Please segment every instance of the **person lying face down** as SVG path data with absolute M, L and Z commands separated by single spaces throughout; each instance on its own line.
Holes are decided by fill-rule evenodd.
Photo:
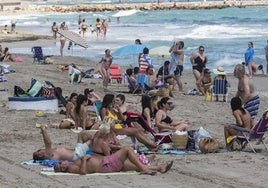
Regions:
M 69 149 L 64 147 L 60 147 L 52 148 L 52 142 L 50 138 L 46 129 L 46 125 L 42 124 L 40 128 L 41 130 L 41 134 L 42 134 L 45 145 L 45 149 L 40 149 L 34 152 L 33 155 L 33 160 L 43 160 L 47 159 L 54 160 L 67 160 L 72 161 L 77 159 L 85 155 L 87 154 L 85 153 L 90 153 L 90 149 L 89 147 L 91 143 L 91 139 L 92 137 L 91 135 L 87 133 L 82 131 L 78 136 L 78 142 L 75 148 L 76 149 Z
M 113 154 L 109 156 L 93 156 L 87 155 L 72 162 L 66 161 L 61 161 L 54 166 L 54 172 L 67 172 L 71 173 L 84 175 L 94 173 L 107 173 L 124 171 L 129 170 L 135 170 L 143 174 L 154 175 L 157 173 L 155 172 L 165 173 L 170 170 L 173 164 L 173 161 L 169 162 L 169 163 L 164 165 L 150 166 L 143 165 L 139 160 L 131 147 L 124 147 Z M 132 162 L 129 164 L 124 162 L 129 159 Z

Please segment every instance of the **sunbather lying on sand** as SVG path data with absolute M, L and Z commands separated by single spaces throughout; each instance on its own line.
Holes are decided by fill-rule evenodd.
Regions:
M 45 149 L 40 149 L 34 152 L 33 155 L 33 159 L 36 160 L 52 159 L 55 160 L 67 160 L 72 161 L 84 156 L 90 149 L 89 147 L 91 143 L 91 140 L 92 136 L 83 131 L 79 133 L 78 138 L 77 145 L 75 149 L 70 149 L 63 147 L 52 148 L 52 142 L 50 138 L 46 129 L 46 125 L 42 124 L 40 128 L 41 130 L 41 134 L 42 134 L 45 145 Z
M 55 165 L 54 168 L 55 172 L 66 172 L 85 175 L 85 174 L 96 173 L 109 173 L 114 172 L 127 171 L 124 169 L 131 170 L 135 170 L 141 172 L 141 174 L 155 175 L 157 171 L 158 172 L 165 173 L 170 170 L 173 164 L 173 161 L 165 165 L 149 166 L 143 165 L 138 159 L 134 151 L 131 147 L 124 147 L 112 155 L 103 157 L 104 156 L 93 156 L 87 155 L 72 162 L 66 161 L 62 161 Z M 126 166 L 124 162 L 125 160 L 129 160 L 132 162 L 131 166 Z

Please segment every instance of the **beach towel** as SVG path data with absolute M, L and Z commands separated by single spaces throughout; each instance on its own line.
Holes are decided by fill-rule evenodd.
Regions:
M 105 176 L 110 175 L 108 176 L 113 175 L 138 175 L 139 173 L 135 171 L 127 171 L 125 172 L 121 172 L 105 173 L 97 173 L 87 174 L 84 176 L 98 176 L 103 175 Z M 49 171 L 43 170 L 45 171 L 41 171 L 40 173 L 48 176 L 52 176 L 59 175 L 61 176 L 66 175 L 64 176 L 68 175 L 79 176 L 80 174 L 67 173 L 59 172 L 55 173 L 54 171 Z
M 55 167 L 53 166 L 55 165 L 60 161 L 58 160 L 51 160 L 47 159 L 45 160 L 33 160 L 25 161 L 21 162 L 21 164 L 26 165 L 39 166 L 39 165 L 51 167 Z
M 24 165 L 29 165 L 36 166 L 41 165 L 42 161 L 28 160 L 30 161 L 24 161 L 20 163 Z

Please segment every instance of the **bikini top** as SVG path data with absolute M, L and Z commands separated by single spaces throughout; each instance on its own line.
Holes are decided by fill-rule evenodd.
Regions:
M 164 122 L 168 124 L 172 123 L 173 120 L 168 116 L 166 116 L 166 118 L 162 120 Z

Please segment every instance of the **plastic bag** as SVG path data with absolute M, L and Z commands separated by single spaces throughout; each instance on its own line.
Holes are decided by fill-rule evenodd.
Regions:
M 205 138 L 211 138 L 210 134 L 202 127 L 201 127 L 197 130 L 199 131 L 196 131 L 194 136 L 195 144 L 195 148 L 198 149 L 199 149 L 199 145 L 200 139 Z

